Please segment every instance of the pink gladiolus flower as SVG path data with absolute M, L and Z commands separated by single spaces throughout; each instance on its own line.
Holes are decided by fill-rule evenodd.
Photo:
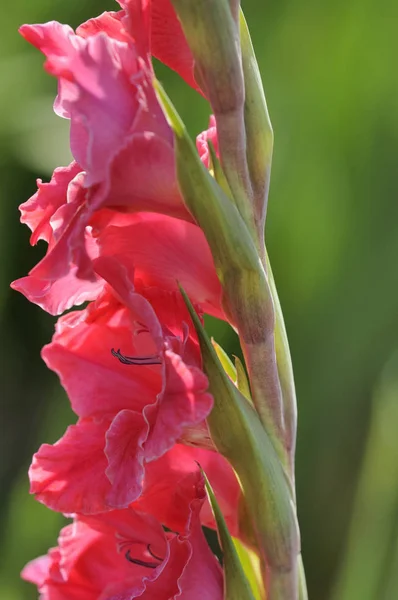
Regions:
M 179 529 L 167 533 L 162 529 L 162 522 L 145 513 L 130 509 L 115 511 L 94 517 L 77 516 L 72 524 L 62 529 L 58 542 L 58 547 L 50 550 L 47 556 L 34 560 L 26 566 L 22 573 L 23 578 L 36 584 L 43 600 L 130 600 L 134 598 L 168 600 L 179 597 L 188 600 L 221 600 L 223 596 L 222 572 L 218 562 L 209 549 L 202 531 L 199 515 L 205 498 L 204 488 L 202 479 L 197 470 L 180 481 L 173 495 L 173 504 L 180 517 Z
M 116 508 L 124 508 L 139 497 L 144 486 L 147 465 L 160 458 L 179 441 L 213 448 L 204 422 L 212 407 L 212 398 L 207 392 L 208 381 L 201 369 L 201 360 L 197 340 L 186 308 L 179 294 L 141 286 L 140 293 L 135 290 L 124 266 L 111 257 L 101 257 L 94 262 L 97 272 L 110 283 L 98 299 L 82 311 L 70 313 L 59 319 L 52 343 L 45 347 L 42 354 L 48 366 L 58 374 L 79 419 L 76 425 L 70 426 L 63 437 L 53 446 L 44 444 L 35 456 L 30 470 L 31 490 L 41 502 L 60 512 L 96 513 Z M 214 451 L 214 460 L 220 460 Z
M 73 409 L 80 418 L 77 425 L 69 427 L 64 437 L 53 446 L 44 445 L 35 457 L 30 472 L 33 492 L 50 507 L 65 512 L 97 512 L 114 507 L 125 507 L 140 495 L 145 462 L 159 458 L 182 436 L 185 427 L 191 427 L 204 421 L 212 406 L 212 398 L 207 392 L 207 380 L 200 368 L 200 357 L 196 341 L 185 325 L 190 319 L 178 295 L 148 290 L 152 303 L 132 289 L 121 266 L 118 274 L 121 280 L 119 287 L 127 305 L 122 305 L 108 290 L 87 310 L 68 314 L 59 320 L 53 342 L 43 349 L 43 356 L 48 366 L 58 373 L 70 399 Z M 102 259 L 104 271 L 114 259 Z M 156 305 L 162 314 L 162 322 L 156 317 Z M 140 332 L 133 338 L 133 324 Z
M 59 314 L 75 305 L 95 298 L 103 288 L 103 283 L 94 272 L 91 261 L 99 254 L 93 231 L 104 206 L 113 211 L 152 211 L 182 218 L 185 224 L 170 221 L 166 216 L 162 231 L 174 222 L 168 237 L 173 240 L 173 233 L 192 238 L 191 252 L 207 270 L 207 276 L 201 279 L 196 272 L 195 278 L 203 283 L 211 280 L 212 308 L 204 304 L 204 310 L 221 317 L 220 302 L 221 289 L 216 277 L 210 252 L 202 232 L 191 223 L 192 219 L 182 202 L 175 176 L 173 137 L 152 87 L 153 73 L 150 60 L 149 19 L 149 3 L 136 0 L 120 4 L 127 10 L 116 13 L 106 13 L 80 26 L 75 34 L 69 27 L 53 22 L 42 25 L 23 25 L 21 34 L 46 55 L 46 70 L 59 79 L 59 92 L 55 105 L 56 113 L 71 120 L 71 147 L 75 160 L 70 166 L 56 169 L 50 183 L 38 182 L 38 192 L 21 206 L 21 221 L 30 227 L 32 245 L 42 239 L 48 243 L 47 255 L 28 274 L 11 285 L 51 314 Z M 152 5 L 152 45 L 164 50 L 169 47 L 175 57 L 179 56 L 187 66 L 187 53 L 176 51 L 186 43 L 170 3 L 161 1 Z M 168 38 L 176 41 L 175 50 L 165 42 L 165 25 Z M 217 286 L 218 299 L 214 301 L 214 293 Z M 193 296 L 194 300 L 201 303 L 203 299 Z M 180 257 L 185 254 L 177 247 Z
M 135 22 L 137 42 L 125 32 L 124 39 L 115 39 L 101 30 L 84 37 L 75 34 L 70 27 L 53 22 L 42 25 L 23 25 L 21 34 L 45 54 L 47 71 L 59 79 L 59 91 L 55 106 L 56 113 L 71 120 L 71 150 L 76 162 L 68 167 L 56 171 L 50 184 L 44 185 L 39 182 L 39 191 L 28 202 L 21 206 L 22 218 L 32 229 L 32 243 L 44 238 L 49 244 L 48 254 L 30 273 L 31 279 L 21 285 L 32 298 L 53 311 L 69 307 L 76 299 L 71 299 L 63 305 L 53 297 L 47 300 L 48 295 L 59 296 L 49 291 L 53 283 L 58 280 L 58 288 L 64 283 L 69 285 L 76 277 L 91 280 L 91 285 L 85 284 L 72 294 L 80 302 L 90 298 L 98 288 L 85 238 L 89 232 L 87 228 L 94 213 L 104 207 L 127 211 L 147 210 L 160 212 L 192 220 L 182 202 L 176 180 L 174 163 L 173 134 L 163 114 L 152 85 L 153 74 L 149 56 L 149 39 L 146 43 L 146 21 Z

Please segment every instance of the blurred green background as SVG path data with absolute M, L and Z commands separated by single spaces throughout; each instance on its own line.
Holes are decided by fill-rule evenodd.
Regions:
M 297 486 L 303 550 L 310 596 L 313 600 L 393 600 L 398 598 L 398 360 L 393 357 L 398 344 L 398 204 L 397 200 L 398 114 L 398 6 L 392 2 L 357 0 L 320 3 L 313 0 L 242 0 L 260 65 L 275 133 L 275 149 L 267 229 L 267 241 L 287 324 L 295 371 L 299 403 Z M 56 377 L 46 369 L 39 356 L 41 346 L 50 339 L 54 320 L 7 287 L 10 281 L 25 274 L 41 258 L 45 247 L 29 248 L 29 230 L 19 224 L 18 205 L 34 193 L 36 176 L 48 180 L 54 167 L 69 162 L 68 125 L 51 112 L 57 83 L 42 70 L 43 57 L 18 36 L 17 27 L 25 22 L 40 22 L 55 19 L 73 26 L 103 11 L 117 9 L 112 1 L 19 0 L 2 11 L 0 46 L 1 91 L 0 96 L 0 270 L 1 386 L 0 599 L 5 600 L 29 600 L 37 597 L 36 589 L 18 579 L 23 564 L 54 545 L 62 519 L 28 496 L 27 470 L 31 456 L 42 441 L 54 442 L 73 418 Z M 207 126 L 208 110 L 206 103 L 163 67 L 159 75 L 194 136 Z M 234 353 L 236 340 L 216 324 L 216 339 Z

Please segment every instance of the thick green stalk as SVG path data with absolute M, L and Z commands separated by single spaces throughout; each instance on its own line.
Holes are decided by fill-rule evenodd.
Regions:
M 295 508 L 290 483 L 272 444 L 254 409 L 227 376 L 207 335 L 187 296 L 183 293 L 198 335 L 203 361 L 204 369 L 209 379 L 209 388 L 214 398 L 214 407 L 208 418 L 209 426 L 212 438 L 219 452 L 227 458 L 235 470 L 241 484 L 247 510 L 246 515 L 250 516 L 253 532 L 263 567 L 263 577 L 267 592 L 267 600 L 298 600 L 298 557 L 300 550 L 300 541 Z

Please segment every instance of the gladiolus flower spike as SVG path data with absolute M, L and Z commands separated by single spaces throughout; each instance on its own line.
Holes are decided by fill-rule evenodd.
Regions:
M 294 472 L 296 405 L 292 367 L 282 313 L 263 240 L 272 156 L 273 136 L 259 72 L 249 34 L 238 0 L 118 0 L 121 10 L 104 13 L 73 29 L 54 21 L 40 25 L 23 25 L 19 32 L 45 56 L 44 68 L 59 83 L 54 112 L 70 121 L 71 165 L 56 168 L 49 183 L 38 180 L 38 190 L 20 206 L 21 220 L 31 228 L 31 244 L 44 239 L 48 252 L 30 272 L 11 285 L 58 320 L 52 340 L 41 351 L 46 365 L 57 374 L 77 418 L 55 444 L 41 444 L 29 468 L 30 492 L 50 509 L 69 515 L 73 521 L 61 530 L 56 546 L 24 568 L 21 577 L 37 586 L 42 600 L 131 600 L 135 598 L 165 600 L 306 600 L 295 499 Z M 198 135 L 196 148 L 175 108 L 153 73 L 152 55 L 170 67 L 209 102 L 210 128 Z M 238 332 L 245 361 L 232 360 L 218 343 L 210 340 L 203 325 L 205 313 L 223 320 Z M 207 540 L 205 527 L 217 530 L 223 555 L 222 567 Z

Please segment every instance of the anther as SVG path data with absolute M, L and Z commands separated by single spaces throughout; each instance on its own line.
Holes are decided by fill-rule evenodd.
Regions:
M 163 562 L 164 559 L 160 557 L 159 557 L 152 552 L 150 544 L 147 545 L 147 550 L 148 552 L 152 557 L 160 562 Z
M 113 347 L 111 350 L 111 354 L 116 358 L 123 364 L 128 365 L 149 365 L 162 364 L 162 360 L 158 355 L 154 355 L 137 357 L 132 357 L 123 355 L 120 351 L 120 349 L 116 350 Z
M 145 561 L 138 559 L 134 559 L 131 557 L 130 550 L 127 550 L 125 554 L 125 558 L 130 562 L 139 566 L 140 566 L 148 568 L 153 569 L 157 568 L 158 564 L 153 562 Z

